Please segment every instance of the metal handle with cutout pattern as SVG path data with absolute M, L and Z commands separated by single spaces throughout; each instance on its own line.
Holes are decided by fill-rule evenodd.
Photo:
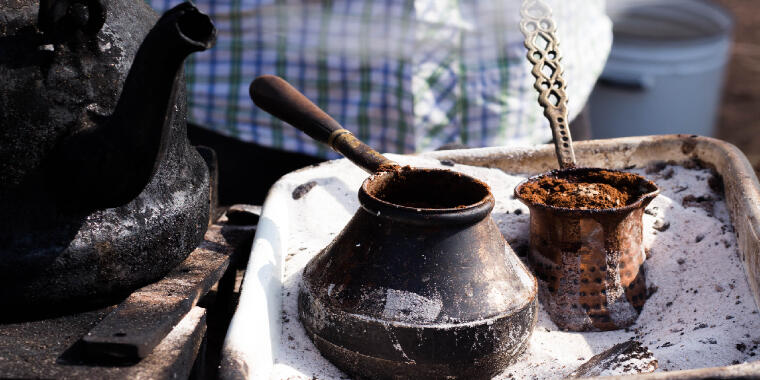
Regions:
M 521 17 L 520 28 L 525 37 L 525 45 L 528 50 L 527 58 L 533 65 L 531 73 L 536 79 L 534 86 L 539 93 L 538 102 L 544 109 L 544 115 L 549 119 L 559 165 L 562 169 L 576 166 L 576 162 L 569 127 L 567 104 L 566 87 L 560 62 L 561 56 L 558 48 L 559 44 L 556 35 L 556 28 L 550 7 L 541 0 L 523 0 L 521 11 Z

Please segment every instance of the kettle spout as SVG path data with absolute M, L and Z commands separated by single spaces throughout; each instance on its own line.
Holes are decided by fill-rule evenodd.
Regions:
M 141 192 L 154 175 L 166 152 L 168 135 L 174 120 L 181 117 L 184 123 L 184 115 L 177 115 L 178 93 L 182 93 L 178 85 L 183 79 L 182 63 L 189 54 L 210 48 L 215 42 L 216 30 L 210 18 L 187 1 L 164 13 L 146 36 L 135 57 L 114 112 L 104 123 L 76 134 L 62 143 L 52 163 L 48 178 L 53 180 L 56 185 L 55 191 L 58 196 L 65 195 L 65 204 L 97 208 L 115 207 L 129 202 Z

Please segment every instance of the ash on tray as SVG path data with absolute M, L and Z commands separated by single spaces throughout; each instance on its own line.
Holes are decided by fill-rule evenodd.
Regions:
M 539 304 L 538 322 L 526 351 L 516 364 L 506 369 L 497 379 L 522 378 L 555 378 L 569 375 L 587 361 L 618 344 L 634 339 L 649 349 L 658 363 L 658 371 L 723 366 L 754 360 L 760 340 L 760 319 L 745 276 L 727 206 L 710 170 L 692 166 L 686 167 L 662 164 L 651 168 L 630 170 L 655 181 L 662 192 L 648 207 L 644 216 L 644 245 L 650 255 L 644 264 L 648 283 L 656 292 L 652 293 L 635 324 L 624 330 L 579 333 L 560 331 Z M 303 330 L 297 315 L 297 295 L 302 269 L 311 258 L 331 241 L 353 215 L 358 206 L 357 191 L 367 174 L 344 159 L 289 175 L 282 190 L 289 193 L 302 184 L 314 181 L 317 185 L 288 207 L 290 223 L 286 241 L 288 247 L 283 267 L 282 339 L 272 379 L 347 379 L 346 375 L 322 358 Z M 511 196 L 514 186 L 528 176 L 506 174 L 498 170 L 456 164 L 455 169 L 480 179 L 489 184 L 496 200 L 496 206 L 492 215 L 505 238 L 516 252 L 528 247 L 529 215 L 527 208 Z M 399 163 L 420 167 L 446 167 L 436 159 L 392 155 Z M 612 365 L 604 374 L 622 373 L 622 369 L 632 367 Z

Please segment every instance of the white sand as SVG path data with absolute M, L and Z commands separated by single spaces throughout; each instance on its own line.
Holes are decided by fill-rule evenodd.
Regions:
M 567 375 L 592 356 L 618 343 L 635 337 L 650 349 L 659 361 L 659 371 L 721 366 L 753 360 L 760 342 L 760 317 L 749 289 L 738 253 L 736 239 L 725 202 L 707 185 L 711 171 L 670 166 L 658 172 L 648 174 L 642 169 L 631 170 L 654 180 L 661 188 L 661 194 L 650 204 L 644 217 L 644 242 L 651 255 L 645 264 L 648 286 L 658 289 L 647 302 L 636 323 L 628 329 L 608 332 L 575 333 L 559 331 L 543 309 L 539 306 L 538 322 L 523 358 L 496 378 L 555 378 Z M 343 160 L 290 175 L 277 191 L 291 192 L 298 186 L 313 180 L 318 184 L 302 197 L 289 205 L 289 236 L 283 279 L 282 346 L 276 354 L 276 363 L 272 379 L 339 379 L 348 377 L 321 357 L 306 335 L 297 317 L 297 292 L 302 270 L 310 258 L 330 242 L 349 220 L 358 206 L 357 190 L 367 174 Z M 527 208 L 512 197 L 513 187 L 525 177 L 509 175 L 498 170 L 457 165 L 455 169 L 482 179 L 490 185 L 496 199 L 496 206 L 492 214 L 505 238 L 516 251 L 527 250 L 529 217 Z M 707 196 L 715 199 L 712 213 L 701 207 L 683 207 L 682 200 L 689 195 L 696 197 Z M 442 167 L 437 160 L 414 157 L 392 156 L 400 162 L 425 167 Z

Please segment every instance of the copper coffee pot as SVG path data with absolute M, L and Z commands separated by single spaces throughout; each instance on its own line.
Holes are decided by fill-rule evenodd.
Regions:
M 644 208 L 655 198 L 660 190 L 653 182 L 634 174 L 598 168 L 577 168 L 569 126 L 566 94 L 556 29 L 550 8 L 542 0 L 524 0 L 521 10 L 522 20 L 520 24 L 528 51 L 527 58 L 533 64 L 532 73 L 536 80 L 534 86 L 539 93 L 538 100 L 550 124 L 560 169 L 529 178 L 514 189 L 515 197 L 528 206 L 530 211 L 530 245 L 529 260 L 539 280 L 539 298 L 554 322 L 561 328 L 575 331 L 616 329 L 625 327 L 635 322 L 646 300 L 647 286 L 642 265 L 645 259 L 642 243 L 642 216 Z M 530 196 L 527 186 L 539 183 L 547 177 L 575 184 L 591 185 L 582 191 L 587 194 L 595 192 L 598 184 L 609 185 L 626 193 L 627 201 L 612 208 L 576 207 L 560 207 L 542 202 Z M 561 189 L 548 187 L 546 191 L 555 192 Z

